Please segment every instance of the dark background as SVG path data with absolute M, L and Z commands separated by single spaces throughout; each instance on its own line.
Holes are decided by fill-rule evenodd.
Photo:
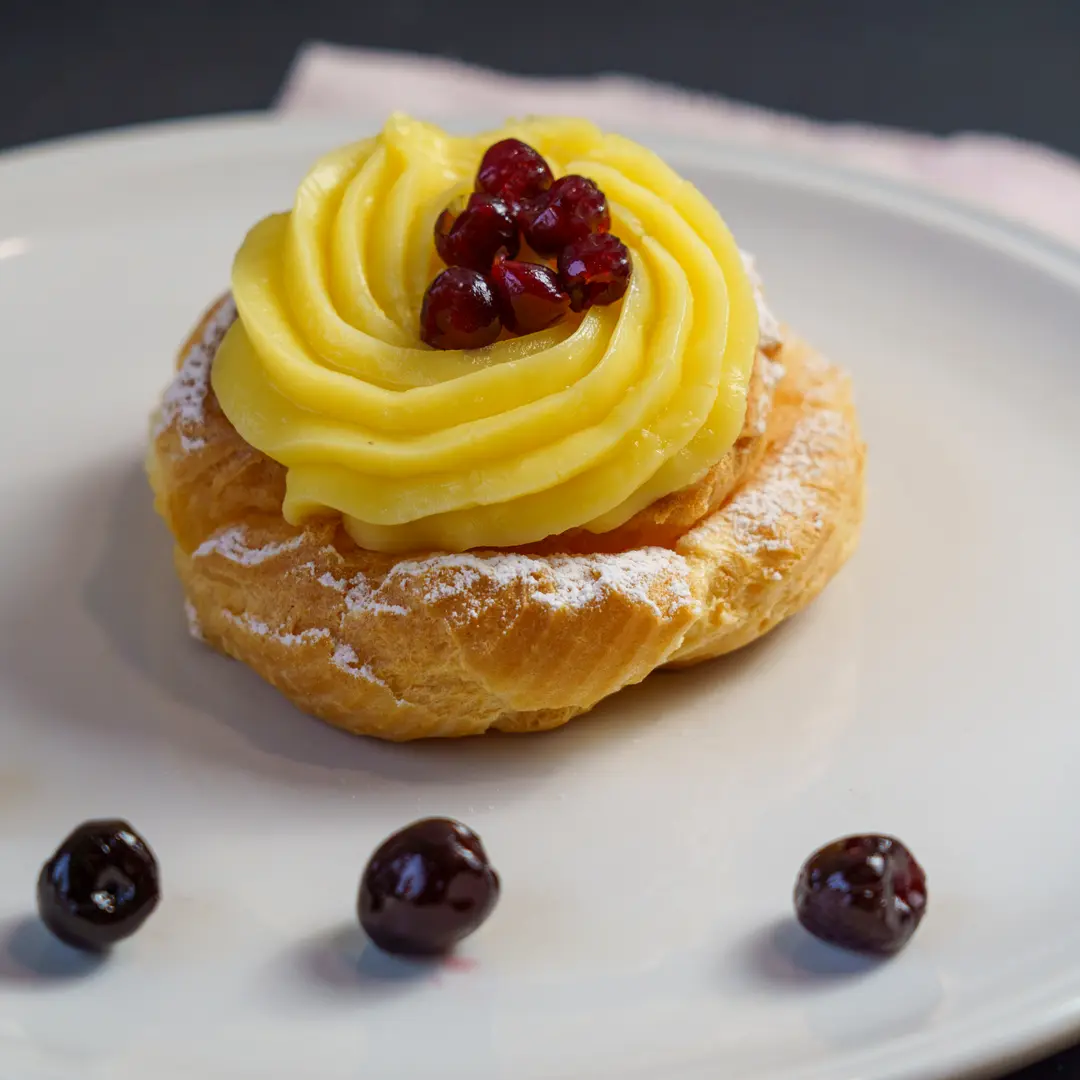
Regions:
M 860 120 L 939 133 L 970 129 L 1010 133 L 1080 155 L 1080 0 L 907 0 L 650 0 L 345 0 L 0 0 L 0 148 L 104 127 L 197 114 L 264 108 L 271 102 L 301 41 L 316 38 L 368 46 L 437 53 L 525 74 L 635 73 L 830 120 Z M 1080 1077 L 1080 1049 L 1016 1074 L 1015 1080 L 1069 1080 Z
M 497 0 L 0 0 L 0 147 L 108 126 L 179 116 L 265 107 L 272 99 L 300 42 L 309 38 L 442 54 L 529 74 L 583 74 L 608 70 L 627 71 L 827 119 L 860 119 L 942 133 L 967 128 L 1009 132 L 1080 155 L 1080 0 L 905 0 Z

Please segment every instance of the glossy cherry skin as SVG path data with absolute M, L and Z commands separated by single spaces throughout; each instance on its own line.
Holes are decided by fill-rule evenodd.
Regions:
M 831 843 L 814 854 L 801 869 L 795 888 L 795 904 L 798 920 L 811 933 L 825 941 L 853 951 L 882 956 L 894 954 L 906 945 L 925 915 L 927 904 L 926 874 L 907 848 L 895 838 L 878 835 L 851 836 Z
M 56 937 L 75 948 L 99 952 L 134 934 L 155 910 L 161 895 L 157 861 L 149 846 L 127 822 L 120 820 L 103 820 L 84 823 L 69 835 L 41 870 L 37 887 L 37 907 L 43 923 Z
M 553 178 L 550 168 L 542 156 L 532 147 L 518 139 L 510 138 L 495 143 L 485 152 L 478 169 L 475 186 L 478 191 L 498 196 L 504 199 L 514 208 L 524 200 L 538 196 L 552 185 Z
M 632 270 L 630 253 L 624 244 L 609 232 L 590 235 L 564 248 L 558 257 L 558 275 L 560 286 L 570 296 L 571 310 L 579 312 L 595 305 L 608 305 L 620 299 L 628 288 Z
M 500 254 L 495 259 L 491 275 L 503 322 L 506 327 L 517 334 L 528 334 L 549 328 L 566 315 L 569 309 L 569 298 L 559 285 L 557 275 L 549 267 L 536 263 L 514 260 Z
M 373 854 L 363 873 L 358 900 L 358 912 L 361 924 L 374 944 L 386 952 L 409 956 L 436 956 L 446 953 L 483 923 L 495 906 L 500 892 L 500 879 L 489 862 L 479 838 L 467 826 L 449 819 L 434 818 L 418 821 L 389 837 Z
M 489 272 L 497 251 L 506 250 L 511 257 L 517 254 L 520 242 L 519 231 L 507 203 L 496 196 L 474 192 L 461 209 L 447 208 L 437 218 L 434 229 L 435 245 L 439 255 L 448 266 L 462 266 L 483 273 Z
M 428 288 L 423 299 L 420 319 L 422 340 L 434 348 L 443 349 L 476 349 L 492 344 L 500 335 L 502 327 L 498 306 L 490 281 L 478 272 L 462 267 L 452 267 L 439 274 Z
M 565 247 L 594 233 L 604 233 L 610 229 L 610 215 L 606 198 L 594 182 L 583 176 L 572 174 L 557 179 L 547 192 L 522 205 L 518 218 L 531 249 L 542 255 L 554 256 Z

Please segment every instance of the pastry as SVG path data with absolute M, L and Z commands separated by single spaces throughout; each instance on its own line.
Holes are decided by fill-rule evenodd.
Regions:
M 750 642 L 812 601 L 854 550 L 862 517 L 864 453 L 847 377 L 770 316 L 751 260 L 740 253 L 715 208 L 651 152 L 580 120 L 534 119 L 465 139 L 395 114 L 379 135 L 326 156 L 303 179 L 292 210 L 256 224 L 236 255 L 231 292 L 214 302 L 180 352 L 178 369 L 155 417 L 147 465 L 157 507 L 170 527 L 193 634 L 257 671 L 303 710 L 353 732 L 394 740 L 554 728 L 657 669 L 697 663 Z

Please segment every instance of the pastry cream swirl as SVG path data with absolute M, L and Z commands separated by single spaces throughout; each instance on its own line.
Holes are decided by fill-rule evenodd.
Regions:
M 460 138 L 401 115 L 392 116 L 380 135 L 322 157 L 303 180 L 291 212 L 267 217 L 250 232 L 234 260 L 232 287 L 240 317 L 223 342 L 213 365 L 212 384 L 225 414 L 244 439 L 288 469 L 284 516 L 293 524 L 317 514 L 340 513 L 351 537 L 365 548 L 389 551 L 515 546 L 581 526 L 598 533 L 617 527 L 656 499 L 697 481 L 733 444 L 741 430 L 758 331 L 753 291 L 734 241 L 715 208 L 695 189 L 644 147 L 575 119 L 531 119 L 478 137 Z M 472 351 L 432 351 L 418 340 L 419 310 L 425 289 L 440 267 L 431 241 L 434 219 L 452 198 L 469 189 L 485 148 L 506 136 L 521 138 L 544 154 L 556 176 L 576 172 L 593 179 L 608 196 L 614 233 L 630 248 L 634 273 L 624 299 L 543 331 Z

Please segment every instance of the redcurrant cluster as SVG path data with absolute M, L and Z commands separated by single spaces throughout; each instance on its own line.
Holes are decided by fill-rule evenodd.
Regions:
M 549 328 L 571 311 L 581 312 L 592 306 L 613 303 L 625 294 L 631 274 L 631 258 L 625 245 L 609 232 L 611 221 L 606 197 L 593 181 L 574 173 L 555 179 L 545 160 L 534 148 L 517 139 L 505 139 L 488 148 L 479 166 L 474 192 L 440 214 L 434 228 L 436 250 L 448 267 L 437 276 L 425 293 L 421 314 L 421 339 L 439 349 L 473 349 L 492 344 L 505 328 L 515 334 L 528 334 Z M 534 254 L 555 264 L 517 259 L 523 241 Z

